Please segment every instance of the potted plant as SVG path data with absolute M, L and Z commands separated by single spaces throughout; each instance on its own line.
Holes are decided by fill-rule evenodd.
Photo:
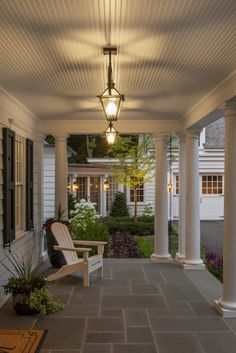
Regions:
M 29 315 L 38 313 L 42 315 L 48 315 L 55 312 L 59 311 L 63 306 L 62 304 L 55 301 L 50 297 L 46 284 L 46 280 L 39 274 L 37 273 L 37 269 L 34 269 L 33 266 L 32 258 L 25 259 L 15 254 L 7 255 L 7 257 L 12 267 L 12 271 L 8 266 L 1 262 L 4 267 L 8 270 L 11 275 L 8 279 L 7 283 L 3 285 L 5 295 L 6 294 L 11 294 L 13 299 L 13 307 L 17 314 L 24 315 Z
M 50 263 L 51 263 L 51 266 L 55 268 L 59 268 L 66 264 L 66 262 L 63 253 L 60 251 L 54 250 L 54 245 L 58 245 L 55 239 L 51 230 L 51 227 L 54 222 L 61 222 L 67 225 L 67 221 L 62 220 L 64 213 L 64 212 L 59 205 L 55 218 L 51 217 L 46 220 L 43 225 L 43 229 L 46 231 L 47 247 L 48 254 Z

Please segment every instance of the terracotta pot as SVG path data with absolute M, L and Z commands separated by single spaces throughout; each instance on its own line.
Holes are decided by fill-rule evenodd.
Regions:
M 40 312 L 34 309 L 31 309 L 27 303 L 26 304 L 27 298 L 25 295 L 21 294 L 18 294 L 13 297 L 13 307 L 16 313 L 20 315 L 31 315 L 39 313 Z

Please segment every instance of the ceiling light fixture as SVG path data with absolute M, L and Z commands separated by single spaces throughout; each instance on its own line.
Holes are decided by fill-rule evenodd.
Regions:
M 98 98 L 99 98 L 103 108 L 107 121 L 111 122 L 112 121 L 117 121 L 121 107 L 122 103 L 125 99 L 123 94 L 120 94 L 116 88 L 115 87 L 115 83 L 113 82 L 112 73 L 111 55 L 116 55 L 117 53 L 117 47 L 114 47 L 108 46 L 103 48 L 103 54 L 105 55 L 109 55 L 108 76 L 108 80 L 107 87 L 104 91 Z
M 114 127 L 111 121 L 110 120 L 108 128 L 106 129 L 104 133 L 105 133 L 106 138 L 109 145 L 112 145 L 115 141 L 116 137 L 119 133 Z

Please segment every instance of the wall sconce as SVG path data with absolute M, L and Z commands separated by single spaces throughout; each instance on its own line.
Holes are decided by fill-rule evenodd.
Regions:
M 108 181 L 107 178 L 104 182 L 104 191 L 108 191 L 108 190 L 110 186 Z
M 168 192 L 171 193 L 172 193 L 173 189 L 173 184 L 174 183 L 170 182 L 168 184 Z
M 112 47 L 108 46 L 103 48 L 103 54 L 105 55 L 109 55 L 108 77 L 108 80 L 107 87 L 104 91 L 98 98 L 99 98 L 103 108 L 107 121 L 117 121 L 121 107 L 122 101 L 124 101 L 125 100 L 124 95 L 119 93 L 117 89 L 115 87 L 115 83 L 113 82 L 112 73 L 111 55 L 116 55 L 117 53 L 117 47 Z
M 79 186 L 78 182 L 73 182 L 72 189 L 73 192 L 77 192 L 79 190 Z

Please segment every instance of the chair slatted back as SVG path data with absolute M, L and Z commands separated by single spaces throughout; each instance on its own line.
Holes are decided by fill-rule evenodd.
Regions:
M 57 222 L 55 222 L 54 224 L 53 222 L 51 229 L 54 236 L 59 246 L 71 248 L 74 248 L 74 245 L 71 236 L 67 227 L 67 226 L 61 223 Z M 77 258 L 77 253 L 73 251 L 62 251 L 66 261 L 68 265 L 69 264 L 75 263 L 79 261 L 78 256 Z

